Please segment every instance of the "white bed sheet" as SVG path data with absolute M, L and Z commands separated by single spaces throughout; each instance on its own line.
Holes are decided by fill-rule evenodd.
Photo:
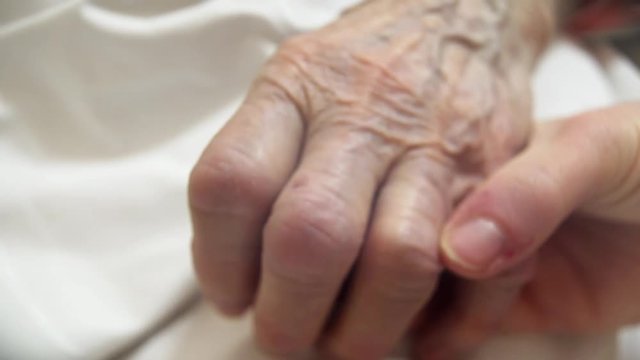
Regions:
M 93 359 L 118 356 L 134 359 L 262 359 L 251 345 L 249 320 L 225 321 L 198 302 L 188 307 L 196 293 L 188 254 L 189 230 L 185 191 L 188 172 L 203 147 L 234 111 L 260 65 L 286 36 L 323 25 L 356 0 L 92 0 L 0 0 L 0 320 L 0 359 Z M 590 55 L 568 41 L 560 41 L 550 50 L 535 79 L 536 113 L 540 118 L 550 118 L 640 97 L 640 77 L 628 63 L 616 58 L 603 67 Z M 615 343 L 612 336 L 593 339 L 562 339 L 536 338 L 503 340 L 486 349 L 483 356 L 493 359 L 530 348 L 536 359 L 567 359 L 557 354 L 584 352 L 595 359 L 611 358 Z M 625 359 L 640 358 L 639 336 L 631 331 L 619 338 Z M 146 339 L 140 347 L 131 347 Z

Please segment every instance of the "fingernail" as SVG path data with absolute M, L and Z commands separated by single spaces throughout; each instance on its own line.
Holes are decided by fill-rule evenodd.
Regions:
M 493 263 L 500 254 L 506 239 L 500 228 L 495 222 L 482 218 L 478 218 L 451 230 L 445 237 L 443 241 L 443 248 L 447 256 L 459 265 L 470 270 L 480 271 L 485 270 Z

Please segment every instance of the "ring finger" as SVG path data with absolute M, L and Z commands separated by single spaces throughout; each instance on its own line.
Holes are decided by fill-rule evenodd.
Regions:
M 328 351 L 341 358 L 374 359 L 382 358 L 389 352 L 407 330 L 412 320 L 429 299 L 437 283 L 441 268 L 438 258 L 438 242 L 440 230 L 448 212 L 449 206 L 446 195 L 449 170 L 442 162 L 434 161 L 432 156 L 426 155 L 422 151 L 406 154 L 392 171 L 379 196 L 366 244 L 355 274 L 354 284 L 347 296 L 347 301 L 327 341 Z

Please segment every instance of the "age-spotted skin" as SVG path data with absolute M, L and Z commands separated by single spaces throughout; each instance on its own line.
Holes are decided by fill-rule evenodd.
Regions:
M 451 208 L 483 178 L 524 147 L 531 132 L 530 75 L 537 58 L 552 34 L 554 21 L 552 1 L 462 0 L 369 0 L 346 12 L 339 20 L 322 29 L 287 40 L 260 73 L 241 109 L 208 147 L 193 172 L 190 185 L 190 199 L 194 225 L 194 262 L 205 295 L 227 313 L 236 314 L 255 303 L 257 339 L 266 350 L 287 356 L 303 352 L 321 340 L 334 355 L 350 358 L 375 359 L 387 353 L 409 326 L 411 320 L 429 300 L 441 272 L 438 250 L 438 236 Z M 335 316 L 325 338 L 320 338 L 332 312 Z M 346 292 L 339 304 L 335 302 L 342 288 Z

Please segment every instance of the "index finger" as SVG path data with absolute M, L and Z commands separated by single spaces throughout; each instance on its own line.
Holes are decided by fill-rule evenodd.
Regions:
M 253 302 L 259 268 L 259 255 L 261 231 L 273 201 L 295 166 L 302 137 L 303 125 L 295 105 L 288 97 L 285 91 L 270 82 L 263 81 L 255 85 L 238 111 L 208 146 L 194 168 L 190 178 L 189 199 L 193 229 L 192 251 L 194 264 L 204 295 L 224 312 L 231 315 L 240 313 Z

